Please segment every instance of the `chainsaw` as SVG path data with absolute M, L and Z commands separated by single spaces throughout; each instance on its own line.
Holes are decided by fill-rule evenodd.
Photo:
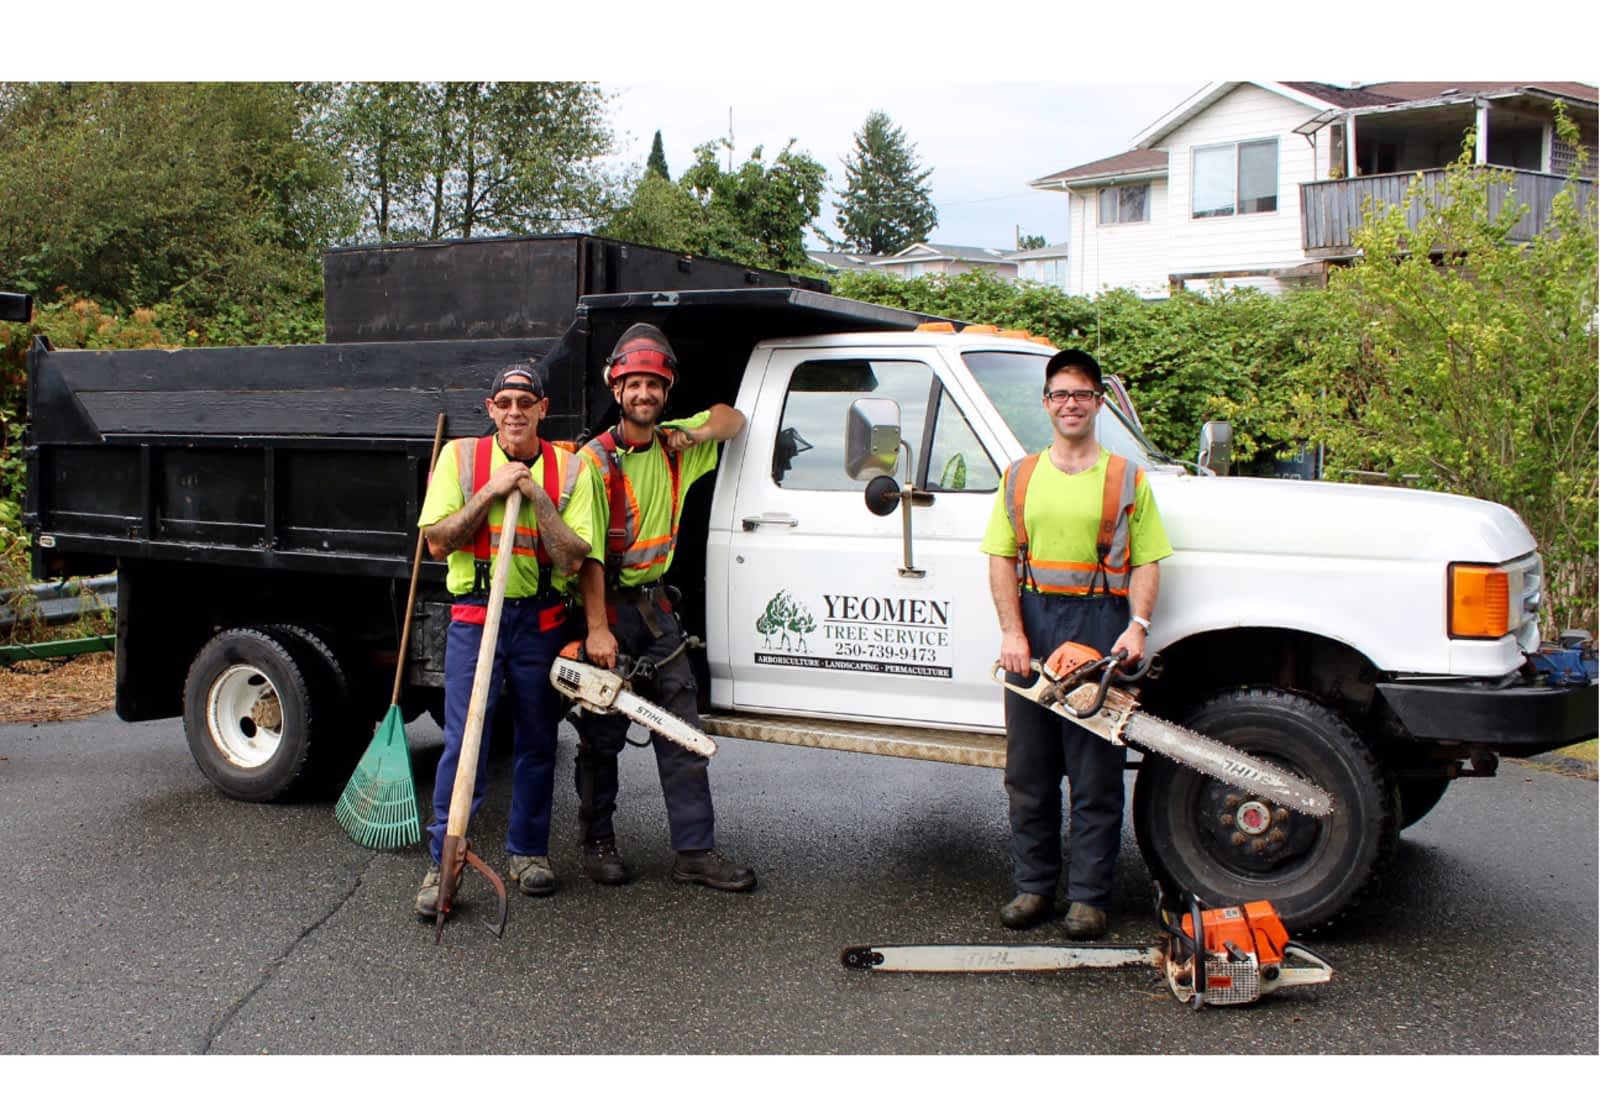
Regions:
M 1066 641 L 1043 663 L 1030 660 L 1031 674 L 1037 676 L 1030 684 L 1015 684 L 997 661 L 992 676 L 1007 689 L 1050 710 L 1113 744 L 1128 746 L 1184 764 L 1208 776 L 1309 816 L 1324 817 L 1332 813 L 1332 800 L 1324 790 L 1264 760 L 1143 711 L 1126 686 L 1143 677 L 1152 667 L 1149 657 L 1139 669 L 1124 673 L 1120 668 L 1126 652 L 1104 656 L 1088 646 Z
M 864 971 L 901 972 L 1048 972 L 1084 968 L 1152 967 L 1162 971 L 1175 998 L 1194 1007 L 1248 1004 L 1281 988 L 1326 983 L 1332 979 L 1332 966 L 1309 949 L 1291 940 L 1271 903 L 1263 900 L 1217 909 L 1201 909 L 1195 897 L 1188 898 L 1188 910 L 1178 921 L 1164 905 L 1157 890 L 1157 913 L 1165 933 L 1158 942 L 1144 946 L 1087 943 L 1083 944 L 978 945 L 952 944 L 855 946 L 841 952 L 844 967 Z
M 557 691 L 588 711 L 599 714 L 619 713 L 688 750 L 708 758 L 716 753 L 716 743 L 700 730 L 631 691 L 632 680 L 652 670 L 632 667 L 626 677 L 621 671 L 602 668 L 583 659 L 583 642 L 573 641 L 565 646 L 552 663 L 549 681 Z

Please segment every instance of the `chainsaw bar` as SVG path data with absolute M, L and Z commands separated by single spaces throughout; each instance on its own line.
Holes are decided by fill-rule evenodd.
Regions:
M 1050 972 L 1079 968 L 1161 967 L 1166 959 L 1162 946 L 1068 945 L 899 944 L 849 947 L 840 953 L 845 968 L 891 972 L 965 973 L 970 972 Z
M 552 663 L 550 682 L 554 688 L 589 711 L 601 714 L 619 713 L 689 750 L 708 758 L 714 755 L 717 747 L 714 741 L 702 731 L 632 692 L 623 678 L 615 672 L 585 662 L 559 656 Z
M 1144 752 L 1165 757 L 1215 779 L 1313 817 L 1324 817 L 1332 813 L 1332 799 L 1324 790 L 1267 761 L 1142 711 L 1135 697 L 1125 688 L 1083 683 L 1062 691 L 1064 684 L 1040 669 L 1030 685 L 1012 683 L 997 661 L 993 675 L 1005 688 L 1050 710 L 1090 732 L 1118 745 L 1130 745 Z
M 1324 817 L 1332 813 L 1332 799 L 1325 791 L 1260 758 L 1225 745 L 1208 737 L 1141 711 L 1136 711 L 1128 717 L 1121 732 L 1122 741 L 1176 761 L 1221 781 L 1313 817 Z

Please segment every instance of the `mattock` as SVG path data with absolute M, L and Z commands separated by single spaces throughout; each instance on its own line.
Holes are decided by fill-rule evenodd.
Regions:
M 470 865 L 489 880 L 496 893 L 499 907 L 498 921 L 487 928 L 498 938 L 503 937 L 508 911 L 507 893 L 504 881 L 473 852 L 466 836 L 474 790 L 490 680 L 492 675 L 499 626 L 522 500 L 521 491 L 515 488 L 507 495 L 471 695 L 452 791 L 440 865 L 440 887 L 436 910 L 436 945 L 442 937 L 444 923 L 451 910 L 465 865 Z

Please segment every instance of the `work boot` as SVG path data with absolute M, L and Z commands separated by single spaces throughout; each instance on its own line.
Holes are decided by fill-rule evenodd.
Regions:
M 509 859 L 509 876 L 517 882 L 522 893 L 529 896 L 548 896 L 556 890 L 556 877 L 547 856 L 529 856 L 511 855 Z
M 1003 925 L 1014 930 L 1028 929 L 1037 925 L 1049 917 L 1053 910 L 1052 898 L 1043 894 L 1028 892 L 1018 892 L 1013 899 L 1000 908 L 999 917 Z
M 1098 938 L 1106 933 L 1108 924 L 1107 915 L 1104 910 L 1079 902 L 1071 902 L 1065 920 L 1065 929 L 1068 937 L 1082 940 Z
M 675 881 L 698 884 L 724 891 L 747 891 L 756 887 L 757 879 L 753 870 L 730 861 L 714 850 L 678 852 L 672 875 Z
M 424 919 L 435 919 L 437 912 L 437 908 L 440 891 L 440 871 L 437 865 L 427 870 L 415 898 L 414 908 L 417 915 Z
M 620 854 L 614 840 L 609 838 L 584 842 L 583 851 L 583 868 L 585 875 L 595 883 L 611 886 L 626 885 L 631 879 L 631 869 Z

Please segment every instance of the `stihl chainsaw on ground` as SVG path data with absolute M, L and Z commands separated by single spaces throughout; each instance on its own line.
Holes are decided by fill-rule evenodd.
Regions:
M 1314 817 L 1324 817 L 1332 813 L 1332 800 L 1324 790 L 1266 761 L 1142 711 L 1134 695 L 1122 686 L 1140 680 L 1151 668 L 1150 658 L 1136 671 L 1121 673 L 1122 653 L 1106 657 L 1081 643 L 1065 642 L 1043 663 L 1030 661 L 1034 681 L 1026 685 L 1014 684 L 998 661 L 994 666 L 994 678 L 1008 689 L 1060 715 L 1114 744 L 1129 746 L 1176 761 L 1220 781 L 1247 790 L 1270 801 Z
M 846 968 L 865 971 L 951 973 L 990 972 L 1048 972 L 1085 968 L 1152 967 L 1162 971 L 1177 1000 L 1194 1006 L 1248 1004 L 1281 988 L 1326 983 L 1332 979 L 1332 966 L 1307 948 L 1292 941 L 1270 902 L 1259 901 L 1218 909 L 1201 909 L 1193 897 L 1179 922 L 1157 896 L 1157 909 L 1164 933 L 1160 941 L 1144 947 L 1089 943 L 1081 944 L 978 945 L 948 944 L 858 946 L 845 949 L 840 956 Z
M 552 663 L 550 681 L 555 689 L 588 711 L 600 714 L 619 713 L 685 748 L 708 758 L 716 753 L 716 744 L 711 738 L 695 727 L 635 694 L 631 689 L 632 681 L 655 666 L 642 661 L 629 668 L 626 676 L 620 671 L 604 669 L 582 659 L 582 642 L 574 641 L 566 645 Z

